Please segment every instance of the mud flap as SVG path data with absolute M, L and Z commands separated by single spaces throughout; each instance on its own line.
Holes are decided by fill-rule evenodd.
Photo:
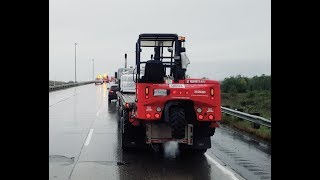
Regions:
M 120 133 L 121 133 L 122 137 L 121 140 L 122 146 L 124 149 L 131 148 L 144 148 L 146 147 L 145 142 L 145 138 L 144 129 L 141 127 L 134 127 L 134 126 L 127 129 L 127 132 L 125 132 L 124 127 L 123 117 L 121 117 L 122 123 L 121 123 L 123 127 L 120 129 L 122 129 Z
M 125 148 L 145 148 L 148 146 L 146 146 L 144 138 L 140 136 L 141 137 L 137 136 L 139 137 L 134 136 L 131 134 L 126 136 L 123 134 L 121 135 L 125 137 L 121 140 L 124 140 L 124 142 L 122 142 L 122 146 Z

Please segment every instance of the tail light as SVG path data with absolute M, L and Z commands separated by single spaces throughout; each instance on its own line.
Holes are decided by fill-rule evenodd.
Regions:
M 215 117 L 211 114 L 207 117 L 211 120 L 215 119 L 213 118 Z
M 160 117 L 161 116 L 157 113 L 154 115 L 156 119 L 159 119 Z
M 204 116 L 200 114 L 199 116 L 198 114 L 198 119 L 202 120 L 204 117 Z
M 211 96 L 214 96 L 214 89 L 212 88 L 211 87 L 210 92 Z
M 148 99 L 149 97 L 148 98 L 149 91 L 149 87 L 146 87 L 145 90 L 145 94 L 146 94 L 145 98 Z
M 146 119 L 147 117 L 149 119 L 151 116 L 150 112 L 149 114 L 148 112 L 146 115 Z

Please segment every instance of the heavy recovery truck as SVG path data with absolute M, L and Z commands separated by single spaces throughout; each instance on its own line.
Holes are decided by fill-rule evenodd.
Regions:
M 185 52 L 185 37 L 178 36 L 177 34 L 140 34 L 136 44 L 136 65 L 133 77 L 135 81 L 135 93 L 124 93 L 118 92 L 118 105 L 120 113 L 119 127 L 121 135 L 121 146 L 123 150 L 133 147 L 137 147 L 151 145 L 158 145 L 170 141 L 175 141 L 179 143 L 179 149 L 187 149 L 197 153 L 203 153 L 211 147 L 210 137 L 214 135 L 215 128 L 219 127 L 218 123 L 221 119 L 220 96 L 220 83 L 217 81 L 204 79 L 186 78 L 186 67 L 189 61 L 186 57 Z M 154 52 L 149 60 L 143 61 L 139 58 L 143 48 L 153 48 Z M 164 48 L 168 48 L 169 56 L 163 56 Z M 140 73 L 142 68 L 144 68 L 144 73 Z

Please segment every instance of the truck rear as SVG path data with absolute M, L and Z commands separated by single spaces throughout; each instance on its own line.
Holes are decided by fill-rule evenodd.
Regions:
M 139 38 L 136 44 L 136 51 L 135 90 L 135 94 L 128 98 L 122 95 L 118 95 L 121 100 L 121 112 L 120 129 L 122 136 L 122 148 L 135 147 L 141 145 L 146 145 L 161 144 L 170 141 L 178 141 L 180 149 L 190 149 L 194 152 L 204 152 L 211 147 L 210 137 L 214 135 L 215 129 L 221 119 L 220 96 L 220 85 L 218 81 L 203 79 L 185 79 L 186 68 L 189 62 L 186 58 L 184 45 L 185 37 L 179 37 L 175 34 L 140 34 Z M 154 49 L 154 54 L 152 54 L 150 60 L 144 61 L 140 60 L 141 47 L 150 47 Z M 164 55 L 164 48 L 168 48 L 169 55 Z M 142 74 L 140 70 L 143 66 L 145 72 Z

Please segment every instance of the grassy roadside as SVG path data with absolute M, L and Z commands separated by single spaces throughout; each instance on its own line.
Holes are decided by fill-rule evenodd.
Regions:
M 227 125 L 231 127 L 248 133 L 260 139 L 262 139 L 271 143 L 271 129 L 266 127 L 262 126 L 261 125 L 259 129 L 254 129 L 249 121 L 244 121 L 232 116 L 230 116 L 223 114 L 221 124 Z
M 237 109 L 246 113 L 255 114 L 265 118 L 270 119 L 271 117 L 271 91 L 252 91 L 245 93 L 221 93 L 222 101 L 222 105 L 233 109 Z M 269 128 L 262 126 L 258 129 L 253 128 L 251 122 L 247 121 L 231 116 L 223 114 L 221 123 L 240 130 L 248 133 L 258 138 L 271 142 L 271 128 Z
M 249 91 L 251 92 L 243 93 L 221 93 L 221 97 L 222 103 L 221 101 L 222 106 L 228 107 L 233 109 L 237 109 L 244 112 L 251 114 L 257 113 L 262 117 L 269 119 L 271 118 L 271 91 Z

